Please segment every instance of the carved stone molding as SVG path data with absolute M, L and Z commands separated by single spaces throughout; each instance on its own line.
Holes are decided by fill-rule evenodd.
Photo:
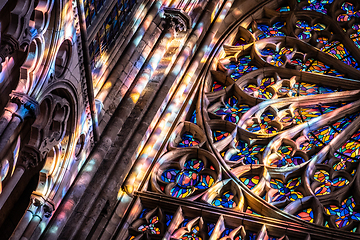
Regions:
M 30 18 L 34 8 L 34 0 L 14 0 L 17 2 L 14 4 L 8 4 L 3 7 L 11 13 L 0 16 L 0 20 L 5 23 L 8 22 L 8 24 L 2 26 L 1 31 L 0 58 L 0 63 L 5 61 L 5 58 L 9 56 L 18 50 L 26 53 L 27 47 L 31 42 L 32 34 L 32 30 L 29 24 Z M 2 70 L 0 65 L 0 72 Z
M 49 94 L 43 101 L 40 108 L 45 110 L 40 112 L 34 123 L 31 128 L 31 133 L 30 137 L 29 144 L 35 148 L 39 151 L 42 158 L 45 158 L 47 154 L 52 148 L 60 143 L 64 136 L 66 132 L 67 127 L 67 123 L 70 113 L 70 104 L 66 99 L 53 94 Z
M 169 27 L 173 29 L 177 32 L 185 32 L 189 29 L 191 29 L 191 19 L 188 14 L 183 11 L 183 10 L 175 8 L 170 8 L 164 7 L 166 8 L 163 8 L 165 20 Z
M 25 145 L 21 150 L 19 156 L 18 165 L 22 167 L 26 170 L 32 169 L 36 167 L 41 163 L 42 159 L 39 150 L 29 145 Z

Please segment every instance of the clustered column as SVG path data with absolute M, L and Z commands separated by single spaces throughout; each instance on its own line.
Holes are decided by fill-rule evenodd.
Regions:
M 24 240 L 30 239 L 41 222 L 46 219 L 50 218 L 54 209 L 52 205 L 41 197 L 40 196 L 32 195 L 31 200 L 26 212 L 16 228 L 16 230 L 13 234 L 10 239 L 15 240 L 19 239 Z

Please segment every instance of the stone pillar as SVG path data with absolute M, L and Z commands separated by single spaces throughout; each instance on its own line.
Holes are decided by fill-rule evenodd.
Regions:
M 8 141 L 13 134 L 14 131 L 25 118 L 30 117 L 35 117 L 38 113 L 38 102 L 26 94 L 18 92 L 12 92 L 10 95 L 10 100 L 5 108 L 5 112 L 3 114 L 0 118 L 0 152 L 2 152 Z
M 15 170 L 14 173 L 7 184 L 4 186 L 3 191 L 0 195 L 0 213 L 2 209 L 7 200 L 11 194 L 13 190 L 20 180 L 22 176 L 25 171 L 38 166 L 38 165 L 41 161 L 41 156 L 39 151 L 33 147 L 28 145 L 25 145 L 20 152 L 18 162 Z
M 21 239 L 22 240 L 27 240 L 31 238 L 34 232 L 38 227 L 40 223 L 44 220 L 48 220 L 52 214 L 53 210 L 54 210 L 53 205 L 46 201 L 42 197 L 35 195 L 31 195 L 30 203 L 26 212 L 18 224 L 15 230 L 10 239 L 15 240 Z

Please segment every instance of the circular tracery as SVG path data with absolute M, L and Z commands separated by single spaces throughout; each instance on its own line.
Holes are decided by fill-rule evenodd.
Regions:
M 202 100 L 188 116 L 188 131 L 176 129 L 174 140 L 169 145 L 169 152 L 160 159 L 154 169 L 151 182 L 154 191 L 175 197 L 198 200 L 216 206 L 252 214 L 264 213 L 274 217 L 280 213 L 295 221 L 296 217 L 308 222 L 344 230 L 359 231 L 359 194 L 350 194 L 359 188 L 357 173 L 360 147 L 359 90 L 360 84 L 357 80 L 360 76 L 358 65 L 360 53 L 359 47 L 360 19 L 357 12 L 360 5 L 354 2 L 334 1 L 292 1 L 276 10 L 266 11 L 264 19 L 255 20 L 246 27 L 239 27 L 233 46 L 223 45 L 224 57 L 217 60 L 217 68 L 209 75 Z M 199 187 L 205 175 L 213 180 L 211 184 Z M 179 144 L 187 151 L 180 153 Z

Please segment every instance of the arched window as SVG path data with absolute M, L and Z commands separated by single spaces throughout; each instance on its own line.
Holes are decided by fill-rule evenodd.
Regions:
M 359 237 L 360 203 L 358 167 L 360 143 L 359 93 L 360 83 L 360 3 L 356 1 L 330 0 L 295 0 L 269 4 L 251 15 L 234 24 L 222 46 L 211 61 L 214 67 L 204 77 L 185 120 L 178 125 L 169 141 L 165 152 L 151 166 L 151 173 L 144 177 L 132 204 L 121 223 L 122 229 L 118 234 L 125 239 L 301 239 L 353 239 Z

